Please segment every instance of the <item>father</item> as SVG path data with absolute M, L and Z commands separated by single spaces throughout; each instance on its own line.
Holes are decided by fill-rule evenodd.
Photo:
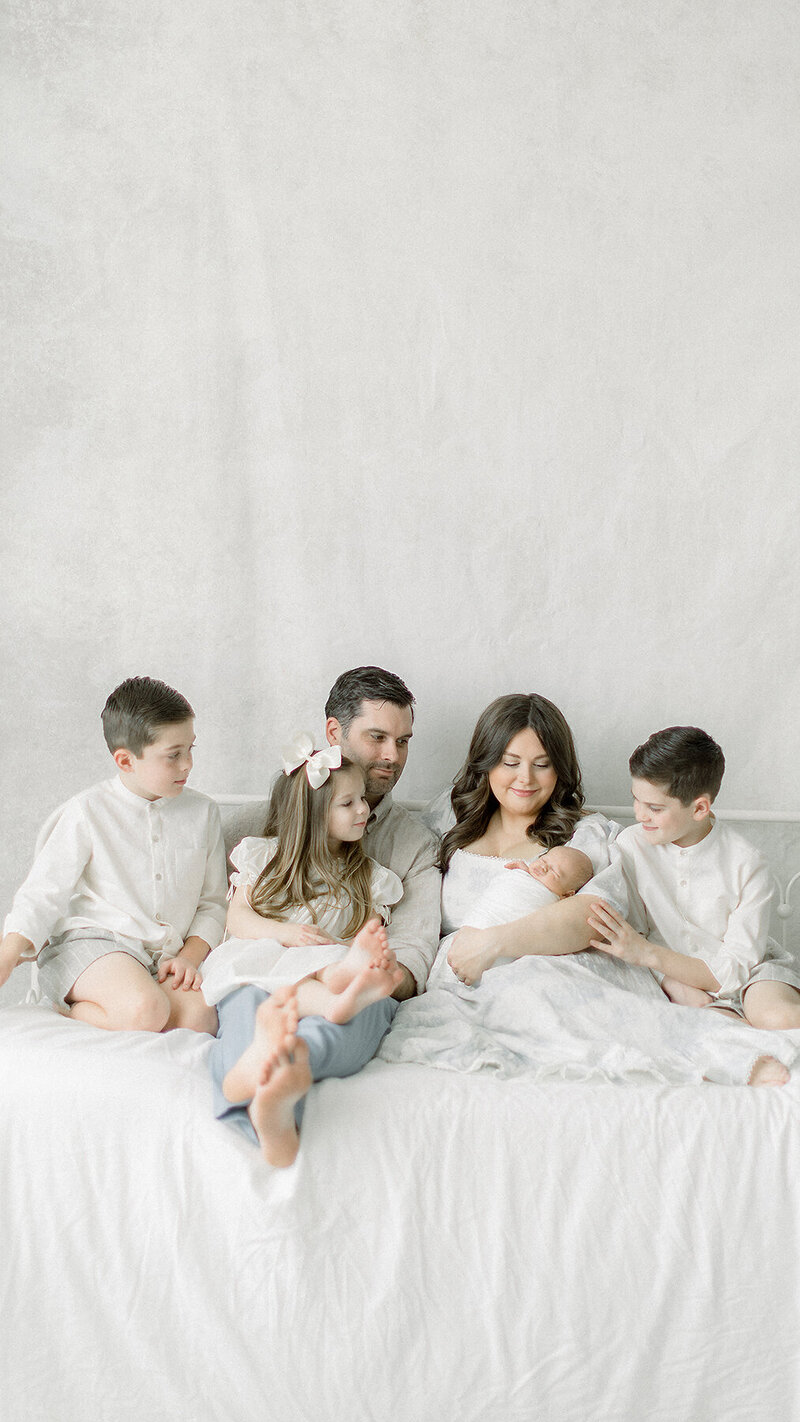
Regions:
M 401 1001 L 422 990 L 436 953 L 439 938 L 441 877 L 437 866 L 438 848 L 436 840 L 416 816 L 393 802 L 391 793 L 405 766 L 413 730 L 414 697 L 399 676 L 375 666 L 363 666 L 342 673 L 335 682 L 325 706 L 327 741 L 341 746 L 344 755 L 362 768 L 366 783 L 366 796 L 371 812 L 363 841 L 366 854 L 397 874 L 403 882 L 403 900 L 393 909 L 388 938 L 405 975 L 393 996 Z

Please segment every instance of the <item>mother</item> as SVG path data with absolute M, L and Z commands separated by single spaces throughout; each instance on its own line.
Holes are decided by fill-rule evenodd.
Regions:
M 524 918 L 483 930 L 466 927 L 477 896 L 509 860 L 531 860 L 554 846 L 569 844 L 590 856 L 596 873 L 610 863 L 608 846 L 620 828 L 600 814 L 585 815 L 580 769 L 570 728 L 560 710 L 550 700 L 535 694 L 510 694 L 493 701 L 479 716 L 464 765 L 456 780 L 450 797 L 456 823 L 444 836 L 440 860 L 445 877 L 443 885 L 443 932 L 448 934 L 460 929 L 448 950 L 448 961 L 460 980 L 472 984 L 501 956 L 515 958 L 533 953 L 557 955 L 585 950 L 594 934 L 587 923 L 591 896 L 586 894 L 553 903 Z
M 442 933 L 449 934 L 476 920 L 473 912 L 482 893 L 511 860 L 532 860 L 555 846 L 569 844 L 589 855 L 596 872 L 609 863 L 608 845 L 619 828 L 600 814 L 585 815 L 580 769 L 571 731 L 562 713 L 552 702 L 537 694 L 512 694 L 498 698 L 481 713 L 475 728 L 465 763 L 456 780 L 450 797 L 455 823 L 443 836 L 440 864 L 444 873 Z M 590 897 L 562 899 L 523 921 L 537 924 L 541 947 L 530 949 L 525 935 L 525 946 L 514 951 L 507 946 L 509 923 L 488 930 L 462 929 L 448 950 L 448 960 L 461 981 L 472 983 L 501 956 L 516 957 L 530 951 L 558 954 L 587 948 L 592 932 L 587 926 Z

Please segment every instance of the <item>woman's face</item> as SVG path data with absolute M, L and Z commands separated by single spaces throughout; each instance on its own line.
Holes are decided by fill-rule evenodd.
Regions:
M 557 774 L 539 738 L 531 728 L 526 728 L 516 734 L 507 745 L 501 760 L 488 774 L 489 785 L 496 800 L 503 810 L 533 823 L 550 798 L 557 785 Z

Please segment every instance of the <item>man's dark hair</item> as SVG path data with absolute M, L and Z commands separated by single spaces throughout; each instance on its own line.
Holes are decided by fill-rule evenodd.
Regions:
M 414 697 L 401 679 L 392 673 L 375 666 L 363 666 L 344 672 L 338 677 L 331 690 L 325 706 L 325 716 L 337 718 L 344 733 L 348 730 L 352 722 L 360 713 L 363 701 L 389 702 L 400 707 L 409 707 L 413 719 Z
M 721 748 L 707 733 L 696 727 L 675 726 L 656 732 L 634 751 L 629 760 L 630 775 L 664 787 L 665 793 L 687 805 L 701 795 L 708 795 L 712 802 L 719 791 L 725 768 L 725 760 Z
M 187 699 L 164 683 L 147 677 L 134 677 L 124 681 L 109 696 L 101 714 L 105 740 L 111 753 L 123 747 L 138 758 L 146 746 L 154 742 L 160 729 L 166 725 L 183 722 L 194 717 L 194 711 Z

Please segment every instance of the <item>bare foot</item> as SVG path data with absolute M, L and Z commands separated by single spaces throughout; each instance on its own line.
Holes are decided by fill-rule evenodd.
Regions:
M 329 1005 L 325 1008 L 324 1015 L 327 1020 L 341 1025 L 349 1021 L 359 1012 L 373 1003 L 390 996 L 403 980 L 403 970 L 398 964 L 393 951 L 387 948 L 378 960 L 367 965 L 354 977 L 343 991 L 333 994 Z
M 283 1168 L 293 1164 L 299 1149 L 299 1135 L 294 1116 L 294 1106 L 308 1091 L 313 1081 L 308 1064 L 308 1047 L 302 1039 L 293 1039 L 295 1043 L 292 1053 L 281 1047 L 273 1051 L 263 1066 L 262 1079 L 256 1090 L 248 1112 L 258 1138 L 264 1160 L 275 1167 Z
M 250 1101 L 262 1080 L 265 1063 L 280 1046 L 288 1053 L 293 1052 L 298 1019 L 296 985 L 278 989 L 257 1009 L 254 1039 L 224 1078 L 222 1088 L 224 1097 L 232 1103 Z
M 348 951 L 342 959 L 323 970 L 319 975 L 321 981 L 334 993 L 341 994 L 366 967 L 380 962 L 388 949 L 388 939 L 385 927 L 377 917 L 368 921 L 355 937 Z
M 758 1058 L 752 1070 L 747 1084 L 751 1086 L 782 1086 L 789 1080 L 790 1072 L 780 1061 L 768 1056 L 763 1056 Z
M 711 995 L 703 990 L 683 983 L 676 979 L 664 977 L 661 984 L 662 990 L 673 1004 L 691 1007 L 707 1007 L 712 1001 Z

